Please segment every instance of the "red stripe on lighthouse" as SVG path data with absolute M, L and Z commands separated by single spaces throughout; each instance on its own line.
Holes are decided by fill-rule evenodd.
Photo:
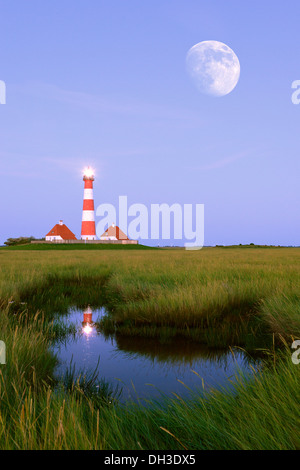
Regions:
M 84 188 L 87 189 L 93 189 L 93 180 L 89 179 L 84 180 L 85 182 Z
M 85 238 L 87 236 L 89 236 L 96 235 L 95 228 L 95 222 L 91 221 L 83 221 L 82 223 L 81 236 Z
M 83 202 L 83 210 L 93 210 L 94 212 L 94 200 L 92 199 L 85 199 Z

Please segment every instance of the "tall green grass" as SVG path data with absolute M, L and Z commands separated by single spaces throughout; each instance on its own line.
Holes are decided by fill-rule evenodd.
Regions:
M 151 336 L 157 335 L 157 330 L 168 332 L 171 336 L 178 334 L 220 347 L 230 344 L 237 344 L 248 348 L 270 343 L 275 332 L 276 340 L 281 336 L 300 335 L 299 322 L 300 279 L 299 258 L 300 250 L 258 249 L 254 251 L 244 249 L 238 250 L 207 249 L 192 255 L 186 252 L 165 252 L 161 254 L 153 253 L 148 257 L 137 257 L 127 264 L 123 262 L 122 266 L 109 277 L 105 290 L 107 301 L 111 314 L 102 321 L 102 326 L 106 332 L 114 331 L 124 334 Z
M 71 252 L 0 251 L 0 338 L 7 344 L 7 365 L 0 365 L 0 449 L 265 449 L 299 449 L 299 387 L 300 367 L 292 363 L 289 347 L 292 339 L 300 337 L 299 298 L 299 267 L 300 249 L 225 249 L 220 248 L 189 252 L 179 250 Z M 234 386 L 234 392 L 218 391 L 203 396 L 203 392 L 193 393 L 189 399 L 172 398 L 144 407 L 131 404 L 122 406 L 111 400 L 100 401 L 93 391 L 93 381 L 73 382 L 71 374 L 59 387 L 52 375 L 57 360 L 49 351 L 49 342 L 63 332 L 53 326 L 53 312 L 64 312 L 69 305 L 106 304 L 109 309 L 106 328 L 123 335 L 160 336 L 164 339 L 177 335 L 210 344 L 242 345 L 269 348 L 268 358 L 262 369 L 250 379 L 240 376 Z M 110 396 L 111 390 L 103 383 L 102 396 Z M 284 340 L 282 351 L 275 350 Z

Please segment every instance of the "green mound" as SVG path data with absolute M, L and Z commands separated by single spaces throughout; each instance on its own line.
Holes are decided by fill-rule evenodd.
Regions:
M 7 247 L 1 247 L 0 249 L 6 251 L 19 250 L 23 251 L 26 250 L 42 251 L 55 250 L 137 250 L 158 249 L 156 248 L 138 244 L 137 245 L 117 244 L 82 244 L 78 243 L 70 244 L 40 244 L 31 244 L 15 246 Z

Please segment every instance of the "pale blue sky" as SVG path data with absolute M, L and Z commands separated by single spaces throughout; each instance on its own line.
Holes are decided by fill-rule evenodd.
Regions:
M 0 2 L 0 77 L 7 85 L 7 105 L 0 105 L 0 198 L 0 244 L 9 236 L 44 236 L 61 217 L 78 237 L 80 233 L 83 189 L 80 169 L 87 163 L 96 168 L 95 203 L 117 203 L 119 195 L 128 195 L 128 203 L 203 203 L 205 207 L 205 244 L 263 243 L 268 244 L 299 245 L 299 139 L 300 107 L 291 103 L 292 82 L 300 78 L 300 5 L 299 1 L 184 0 L 103 1 L 97 0 L 9 0 Z M 218 98 L 200 95 L 186 72 L 185 59 L 189 47 L 205 39 L 225 42 L 238 56 L 241 66 L 240 82 L 231 94 Z

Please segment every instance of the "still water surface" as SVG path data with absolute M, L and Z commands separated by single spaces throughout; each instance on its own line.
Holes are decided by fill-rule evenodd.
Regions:
M 135 337 L 113 336 L 107 337 L 97 328 L 94 322 L 98 320 L 106 313 L 104 308 L 93 311 L 89 308 L 84 311 L 76 309 L 71 309 L 63 319 L 64 324 L 76 324 L 76 335 L 71 335 L 62 343 L 53 345 L 53 350 L 57 355 L 60 362 L 56 370 L 56 375 L 61 376 L 70 366 L 71 360 L 78 372 L 95 370 L 100 356 L 99 369 L 99 376 L 114 385 L 118 385 L 123 389 L 121 401 L 143 399 L 158 399 L 163 394 L 168 396 L 175 394 L 186 396 L 190 393 L 188 388 L 195 391 L 199 389 L 208 391 L 211 387 L 219 389 L 232 387 L 231 381 L 235 381 L 238 373 L 253 374 L 253 364 L 242 350 L 218 350 L 182 339 L 164 343 L 157 339 Z

